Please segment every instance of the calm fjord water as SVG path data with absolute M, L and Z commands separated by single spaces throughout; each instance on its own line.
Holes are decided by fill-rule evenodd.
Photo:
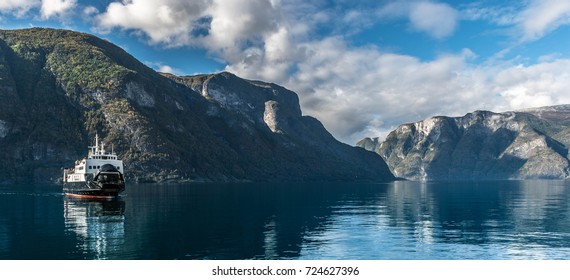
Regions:
M 498 181 L 494 182 L 396 182 L 384 184 L 297 183 L 285 184 L 201 184 L 179 185 L 128 185 L 125 194 L 116 200 L 77 200 L 62 195 L 60 186 L 0 186 L 0 259 L 375 259 L 570 259 L 570 181 Z

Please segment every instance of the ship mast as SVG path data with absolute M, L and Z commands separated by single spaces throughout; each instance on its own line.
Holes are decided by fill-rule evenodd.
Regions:
M 105 151 L 105 146 L 106 146 L 103 141 L 100 141 L 99 138 L 98 133 L 96 133 L 95 138 L 95 145 L 93 146 L 89 146 L 89 156 L 102 155 L 106 155 L 108 154 L 106 150 Z M 111 154 L 114 154 L 114 147 L 112 144 L 112 149 Z
M 95 142 L 95 154 L 99 154 L 99 146 L 98 133 L 96 133 Z
M 101 154 L 101 150 L 103 150 L 103 148 L 100 149 L 99 144 L 99 140 L 98 133 L 96 133 L 95 140 L 95 144 L 94 146 L 90 146 L 89 153 L 90 156 L 97 155 Z

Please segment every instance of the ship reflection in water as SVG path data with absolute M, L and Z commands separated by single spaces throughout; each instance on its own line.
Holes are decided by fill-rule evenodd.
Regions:
M 126 190 L 126 195 L 114 200 L 84 200 L 61 196 L 61 188 L 14 186 L 0 186 L 0 259 L 32 260 L 101 259 L 148 259 L 152 260 L 175 259 L 237 260 L 242 259 L 286 259 L 327 260 L 346 259 L 379 260 L 531 259 L 570 260 L 570 180 L 560 181 L 403 182 L 381 184 L 314 183 L 244 183 L 236 184 L 140 185 Z
M 125 228 L 124 224 L 125 218 L 124 214 L 125 202 L 120 199 L 100 200 L 102 199 L 81 199 L 69 197 L 64 197 L 64 215 L 66 234 L 75 234 L 77 239 L 77 250 L 84 254 L 84 259 L 104 259 L 113 258 L 114 253 L 124 244 Z

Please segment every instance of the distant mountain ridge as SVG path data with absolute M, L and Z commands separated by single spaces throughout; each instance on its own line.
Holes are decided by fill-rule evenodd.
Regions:
M 354 180 L 387 181 L 395 179 L 379 155 L 340 143 L 331 136 L 318 120 L 301 114 L 297 95 L 279 85 L 242 79 L 230 73 L 181 77 L 155 72 L 115 45 L 91 35 L 72 31 L 34 28 L 19 30 L 0 30 L 0 100 L 0 165 L 0 183 L 21 182 L 55 182 L 59 180 L 62 167 L 72 166 L 74 161 L 86 155 L 87 149 L 97 131 L 106 143 L 111 144 L 125 162 L 126 174 L 130 181 L 148 182 L 211 181 L 334 180 L 350 181 Z
M 485 111 L 477 111 L 461 117 L 448 117 L 440 116 L 413 123 L 402 125 L 388 135 L 385 141 L 381 142 L 377 139 L 365 138 L 356 145 L 375 152 L 384 158 L 395 176 L 413 180 L 461 180 L 484 179 L 567 179 L 570 173 L 570 164 L 568 152 L 570 145 L 570 105 L 560 105 L 500 113 Z

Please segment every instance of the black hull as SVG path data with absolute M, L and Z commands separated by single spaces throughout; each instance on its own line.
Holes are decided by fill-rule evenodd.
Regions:
M 125 188 L 125 183 L 111 184 L 102 184 L 82 182 L 65 182 L 63 188 L 63 190 L 66 195 L 73 196 L 89 198 L 108 198 L 117 197 Z

